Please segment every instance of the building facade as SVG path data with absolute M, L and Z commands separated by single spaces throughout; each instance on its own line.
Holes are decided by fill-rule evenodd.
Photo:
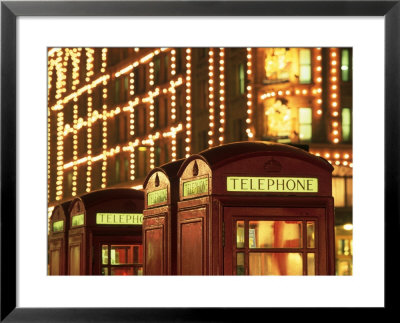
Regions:
M 352 272 L 352 48 L 51 48 L 48 54 L 48 198 L 50 210 L 56 204 L 84 193 L 108 187 L 130 187 L 141 188 L 145 177 L 151 169 L 167 162 L 190 156 L 205 149 L 226 143 L 247 140 L 265 140 L 297 145 L 306 145 L 311 153 L 326 158 L 334 167 L 333 194 L 335 198 L 335 216 L 337 248 L 337 273 L 344 276 Z

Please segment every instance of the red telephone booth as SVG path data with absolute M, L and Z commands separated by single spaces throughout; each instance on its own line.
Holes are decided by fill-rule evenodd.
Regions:
M 67 244 L 68 240 L 67 235 L 69 226 L 68 217 L 68 208 L 71 202 L 65 202 L 54 207 L 52 214 L 50 218 L 50 223 L 48 241 L 48 262 L 49 268 L 48 275 L 67 275 Z
M 180 178 L 180 198 L 177 215 L 178 229 L 178 274 L 185 275 L 334 275 L 334 209 L 332 193 L 332 166 L 324 159 L 313 155 L 301 149 L 287 145 L 265 142 L 240 142 L 212 148 L 190 157 L 184 162 L 178 174 Z
M 86 194 L 73 200 L 69 208 L 70 220 L 70 227 L 68 237 L 68 275 L 143 275 L 142 228 L 144 200 L 144 195 L 142 191 L 130 189 L 106 189 Z
M 145 205 L 143 225 L 144 267 L 144 275 L 176 275 L 176 231 L 176 206 L 179 196 L 179 180 L 177 173 L 184 160 L 182 159 L 177 161 L 171 162 L 154 169 L 149 173 L 144 182 L 145 201 Z

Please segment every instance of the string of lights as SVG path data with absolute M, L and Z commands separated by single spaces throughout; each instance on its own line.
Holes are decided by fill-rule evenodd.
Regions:
M 225 49 L 220 47 L 219 52 L 219 86 L 220 90 L 219 99 L 219 114 L 220 118 L 219 135 L 219 144 L 223 144 L 224 143 L 225 121 Z
M 249 139 L 253 138 L 254 134 L 251 128 L 252 126 L 253 120 L 253 110 L 252 95 L 253 89 L 252 85 L 248 84 L 246 88 L 247 92 L 246 97 L 247 95 L 247 116 L 246 121 L 247 127 L 246 132 Z M 253 56 L 252 55 L 252 48 L 247 48 L 247 78 L 248 80 L 252 80 L 253 75 L 252 60 Z
M 101 188 L 107 187 L 107 177 L 112 163 L 108 158 L 126 152 L 129 160 L 129 179 L 133 181 L 137 178 L 136 149 L 147 146 L 150 168 L 154 169 L 156 162 L 156 148 L 159 155 L 159 139 L 164 138 L 168 139 L 170 160 L 177 160 L 177 133 L 184 133 L 184 157 L 190 157 L 192 145 L 192 48 L 184 48 L 185 68 L 182 74 L 177 73 L 177 49 L 161 48 L 146 51 L 139 57 L 141 50 L 135 47 L 135 56 L 133 60 L 121 66 L 111 68 L 107 66 L 108 48 L 100 49 L 99 73 L 94 73 L 96 51 L 91 48 L 54 48 L 48 52 L 48 100 L 56 104 L 48 107 L 48 141 L 53 140 L 51 134 L 51 123 L 56 117 L 57 123 L 56 148 L 57 154 L 56 200 L 62 200 L 66 170 L 72 178 L 72 196 L 76 196 L 78 189 L 78 171 L 86 174 L 86 192 L 90 192 L 92 188 L 93 164 L 101 160 Z M 256 49 L 246 48 L 245 88 L 246 106 L 246 133 L 249 140 L 255 136 L 255 121 L 254 110 L 258 102 L 274 97 L 304 96 L 314 100 L 313 109 L 316 118 L 322 115 L 322 84 L 323 78 L 321 48 L 313 48 L 313 85 L 297 85 L 285 88 L 271 89 L 254 99 L 257 90 L 255 86 L 256 71 L 253 65 L 256 58 Z M 225 48 L 209 48 L 208 54 L 208 147 L 225 142 L 226 105 L 225 90 L 226 85 Z M 333 143 L 340 143 L 339 120 L 339 108 L 338 49 L 334 48 L 329 50 L 328 93 L 328 104 L 332 129 L 330 138 Z M 128 118 L 128 142 L 121 145 L 112 143 L 109 130 L 115 117 L 123 111 Z M 111 87 L 116 79 L 123 75 L 129 87 L 125 89 L 129 94 L 124 104 L 120 105 L 112 103 L 109 99 Z M 352 167 L 352 155 L 313 149 L 312 153 L 322 156 L 335 165 Z M 156 117 L 156 98 L 162 94 L 165 99 L 165 106 L 168 110 L 168 124 L 176 124 L 159 131 Z M 167 64 L 168 81 L 158 86 L 155 57 L 160 54 L 169 51 L 168 60 L 163 60 L 162 64 Z M 135 68 L 143 64 L 147 69 L 147 91 L 136 94 Z M 147 120 L 150 134 L 140 135 L 134 126 L 139 127 L 135 112 L 139 106 L 144 106 L 148 114 Z M 93 156 L 93 128 L 97 122 L 101 122 L 101 152 Z M 184 118 L 179 114 L 180 123 L 176 126 L 178 116 L 177 105 L 177 90 L 181 85 L 184 92 Z M 48 187 L 50 192 L 52 178 L 51 163 L 51 145 L 48 144 Z M 72 155 L 64 155 L 65 141 L 68 136 L 72 136 Z M 86 141 L 86 154 L 77 148 L 82 145 L 80 131 L 85 131 Z M 95 99 L 95 90 L 100 90 L 102 98 L 100 105 Z M 80 104 L 86 105 L 86 113 L 80 115 Z M 82 70 L 81 59 L 85 56 L 86 68 Z M 84 93 L 87 100 L 78 100 Z M 72 108 L 72 123 L 69 114 Z M 86 165 L 85 169 L 77 167 Z

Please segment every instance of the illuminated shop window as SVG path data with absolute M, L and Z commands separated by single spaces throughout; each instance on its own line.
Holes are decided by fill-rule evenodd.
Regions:
M 143 275 L 143 251 L 141 245 L 132 245 L 102 245 L 101 250 L 102 261 L 101 262 L 101 275 Z
M 200 96 L 199 108 L 205 110 L 208 108 L 209 94 L 208 84 L 208 80 L 201 80 L 199 86 L 199 98 Z
M 299 66 L 300 70 L 299 81 L 302 84 L 307 84 L 311 83 L 312 78 L 311 67 L 311 50 L 309 49 L 300 49 L 299 52 Z
M 336 261 L 336 275 L 341 276 L 347 276 L 352 275 L 353 259 L 353 227 L 351 223 L 347 223 L 343 225 L 339 225 L 335 227 Z
M 312 68 L 311 49 L 304 48 L 300 49 L 296 48 L 265 48 L 265 78 L 264 83 L 269 84 L 280 83 L 289 81 L 304 84 L 308 84 L 312 82 Z
M 265 48 L 265 83 L 270 84 L 288 81 L 292 72 L 292 66 L 293 68 L 292 59 L 292 52 L 284 48 Z
M 311 140 L 312 136 L 312 112 L 311 108 L 300 108 L 299 111 L 299 137 L 300 141 L 307 141 Z
M 268 139 L 283 142 L 290 142 L 292 136 L 294 132 L 294 127 L 295 123 L 291 109 L 287 105 L 287 100 L 283 99 L 278 99 L 276 100 L 267 102 L 264 111 L 264 121 L 265 129 L 264 134 Z
M 157 97 L 155 98 L 154 99 L 154 129 L 159 129 L 160 125 L 160 109 L 159 98 Z
M 136 158 L 136 162 L 135 162 L 137 169 L 137 173 L 139 178 L 145 177 L 147 173 L 147 166 L 148 162 L 147 153 L 147 148 L 142 146 L 138 148 L 138 152 L 139 153 L 135 154 Z
M 154 84 L 157 85 L 160 83 L 160 72 L 161 62 L 159 57 L 157 56 L 154 60 Z
M 176 122 L 178 122 L 183 120 L 185 116 L 185 113 L 183 101 L 182 89 L 180 88 L 178 88 L 176 92 L 176 107 L 177 115 Z
M 176 73 L 178 74 L 182 73 L 182 48 L 178 48 L 177 47 L 175 56 L 176 62 Z
M 161 127 L 166 127 L 168 124 L 168 119 L 169 117 L 168 112 L 169 108 L 168 103 L 168 98 L 166 97 L 165 96 L 162 100 L 162 106 L 160 112 L 160 123 Z
M 184 158 L 185 154 L 184 147 L 184 138 L 182 136 L 178 136 L 177 141 L 177 159 L 179 159 Z
M 65 196 L 71 196 L 72 194 L 72 184 L 73 174 L 72 170 L 65 173 L 64 185 L 64 189 L 63 194 Z
M 147 130 L 147 122 L 146 107 L 142 106 L 135 108 L 134 112 L 135 116 L 135 131 L 137 134 L 137 135 L 141 136 L 145 134 Z
M 118 144 L 120 141 L 120 115 L 116 115 L 114 118 L 114 134 L 115 144 Z
M 352 207 L 353 191 L 352 187 L 353 183 L 352 177 L 344 176 L 346 177 L 338 177 L 334 176 L 332 179 L 332 194 L 334 198 L 334 203 L 335 207 Z
M 163 82 L 166 82 L 168 79 L 168 66 L 170 66 L 170 62 L 169 57 L 168 55 L 165 55 L 163 61 L 163 77 L 162 75 Z
M 117 104 L 120 102 L 120 80 L 118 77 L 115 81 L 114 86 L 114 103 Z
M 240 63 L 238 67 L 238 74 L 239 90 L 239 94 L 241 94 L 241 95 L 245 93 L 245 86 L 246 80 L 245 67 L 244 63 Z
M 163 162 L 162 164 L 166 163 L 170 161 L 169 159 L 170 157 L 169 152 L 169 148 L 167 143 L 165 143 L 163 147 L 164 153 L 164 157 Z
M 129 158 L 130 157 L 126 156 L 124 158 L 124 176 L 123 180 L 124 182 L 129 180 L 129 173 L 130 169 L 129 164 Z
M 350 79 L 350 53 L 349 49 L 342 49 L 341 52 L 341 77 L 343 82 L 348 82 Z
M 130 77 L 126 76 L 124 78 L 124 89 L 123 96 L 124 94 L 123 101 L 124 102 L 128 101 L 130 89 L 129 82 L 129 78 Z
M 247 136 L 245 130 L 245 121 L 241 118 L 240 118 L 233 121 L 233 141 L 242 141 L 247 139 Z
M 342 111 L 342 140 L 345 141 L 350 141 L 352 136 L 351 135 L 351 109 L 347 108 L 343 108 Z
M 154 156 L 155 154 L 155 161 L 154 163 L 156 167 L 159 166 L 160 166 L 161 162 L 160 164 L 161 154 L 161 148 L 160 148 L 158 143 L 155 143 Z
M 204 131 L 200 131 L 198 135 L 198 143 L 199 151 L 201 151 L 208 148 L 208 135 L 207 130 L 202 130 Z
M 120 181 L 120 173 L 121 169 L 120 164 L 120 160 L 117 156 L 115 159 L 115 183 L 119 183 Z

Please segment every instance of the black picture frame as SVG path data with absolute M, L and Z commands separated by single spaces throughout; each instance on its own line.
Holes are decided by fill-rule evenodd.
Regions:
M 380 16 L 385 18 L 385 152 L 384 158 L 385 162 L 384 180 L 385 194 L 385 305 L 383 309 L 377 309 L 382 316 L 381 310 L 389 311 L 396 308 L 396 286 L 399 286 L 399 275 L 391 264 L 393 255 L 398 254 L 397 242 L 391 239 L 399 235 L 399 181 L 400 149 L 399 145 L 400 75 L 400 1 L 259 1 L 22 1 L 1 1 L 1 234 L 1 295 L 1 322 L 136 322 L 149 321 L 155 322 L 224 321 L 234 321 L 262 314 L 263 308 L 88 308 L 20 308 L 16 306 L 17 295 L 16 274 L 17 270 L 16 257 L 16 194 L 17 190 L 16 147 L 17 132 L 16 125 L 17 106 L 16 95 L 16 58 L 17 54 L 16 41 L 17 36 L 16 19 L 20 16 Z M 293 312 L 285 308 L 275 309 L 287 317 Z M 341 319 L 340 315 L 331 314 L 333 319 Z M 371 164 L 371 175 L 375 169 Z M 374 147 L 368 147 L 373 154 Z

